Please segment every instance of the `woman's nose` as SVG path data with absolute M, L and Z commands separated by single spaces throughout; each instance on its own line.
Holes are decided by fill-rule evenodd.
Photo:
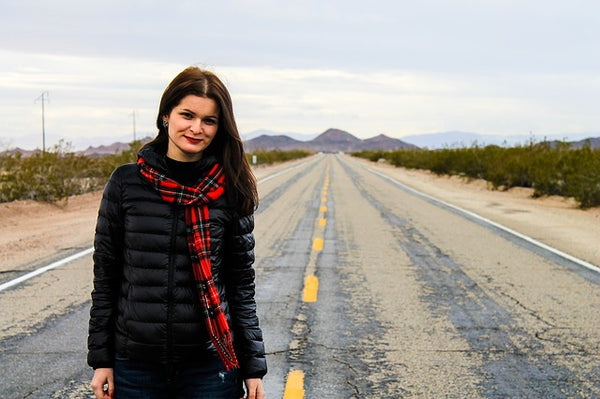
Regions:
M 201 120 L 197 119 L 195 120 L 193 120 L 190 127 L 191 132 L 196 134 L 201 132 L 202 127 L 202 123 Z

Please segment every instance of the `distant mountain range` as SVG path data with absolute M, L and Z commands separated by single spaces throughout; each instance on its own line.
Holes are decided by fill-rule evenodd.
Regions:
M 380 135 L 364 140 L 360 139 L 345 131 L 337 129 L 331 128 L 311 140 L 303 141 L 298 140 L 285 135 L 271 135 L 263 134 L 248 140 L 244 141 L 244 147 L 247 152 L 251 152 L 258 149 L 270 151 L 271 150 L 280 150 L 285 151 L 302 149 L 317 152 L 337 152 L 341 151 L 348 152 L 368 150 L 388 150 L 418 148 L 415 145 L 393 138 L 384 135 Z
M 476 144 L 477 146 L 482 147 L 489 145 L 498 145 L 504 147 L 508 147 L 520 145 L 526 145 L 530 143 L 551 142 L 564 141 L 572 143 L 572 148 L 578 148 L 584 145 L 586 140 L 590 140 L 591 148 L 599 148 L 600 132 L 592 132 L 573 134 L 556 134 L 540 137 L 533 135 L 485 135 L 476 133 L 460 131 L 449 131 L 447 132 L 403 136 L 402 140 L 422 148 L 434 149 L 470 147 Z
M 266 130 L 259 130 L 243 135 L 245 151 L 250 152 L 257 149 L 270 150 L 280 149 L 284 151 L 298 149 L 303 149 L 316 152 L 326 152 L 374 150 L 388 150 L 418 148 L 425 148 L 432 149 L 470 147 L 476 144 L 481 147 L 488 145 L 512 146 L 519 145 L 525 145 L 531 142 L 537 143 L 547 141 L 553 144 L 559 141 L 566 141 L 571 142 L 572 148 L 580 148 L 588 142 L 592 148 L 600 148 L 600 133 L 582 133 L 570 136 L 553 135 L 549 137 L 539 138 L 525 135 L 517 136 L 484 135 L 475 133 L 456 131 L 428 134 L 405 136 L 400 139 L 392 138 L 382 134 L 365 140 L 360 139 L 345 131 L 332 128 L 318 135 L 306 135 L 294 133 L 283 134 Z M 91 146 L 84 150 L 75 153 L 87 156 L 100 156 L 118 153 L 129 148 L 129 143 L 116 142 L 109 145 Z M 20 152 L 24 157 L 40 150 L 33 151 L 16 148 L 5 152 L 11 154 Z M 140 141 L 144 143 L 152 139 L 146 136 Z

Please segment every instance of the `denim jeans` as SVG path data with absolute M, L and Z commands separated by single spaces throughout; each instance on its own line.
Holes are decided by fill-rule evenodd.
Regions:
M 227 371 L 219 359 L 203 365 L 178 367 L 170 369 L 162 365 L 121 360 L 116 360 L 114 369 L 115 399 L 218 399 L 238 399 L 243 397 L 242 381 L 240 381 L 238 370 Z

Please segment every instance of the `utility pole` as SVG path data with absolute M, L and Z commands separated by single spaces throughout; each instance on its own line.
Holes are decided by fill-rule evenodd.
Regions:
M 48 91 L 44 91 L 34 102 L 41 101 L 42 109 L 42 139 L 43 143 L 42 150 L 44 154 L 45 152 L 45 102 L 48 101 L 49 103 L 49 93 Z
M 135 143 L 136 139 L 136 126 L 135 109 L 131 114 L 133 118 L 133 140 Z

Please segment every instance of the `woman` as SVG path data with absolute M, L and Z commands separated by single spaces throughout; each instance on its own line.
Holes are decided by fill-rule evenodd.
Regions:
M 254 297 L 254 262 L 253 214 L 258 202 L 256 183 L 245 156 L 234 118 L 231 98 L 226 88 L 215 74 L 190 66 L 176 76 L 163 93 L 157 118 L 158 136 L 139 151 L 138 163 L 121 166 L 114 171 L 105 189 L 99 212 L 94 245 L 94 284 L 88 342 L 88 364 L 96 370 L 91 385 L 97 398 L 197 398 L 240 398 L 244 394 L 241 380 L 245 383 L 248 398 L 264 398 L 262 379 L 267 370 Z

